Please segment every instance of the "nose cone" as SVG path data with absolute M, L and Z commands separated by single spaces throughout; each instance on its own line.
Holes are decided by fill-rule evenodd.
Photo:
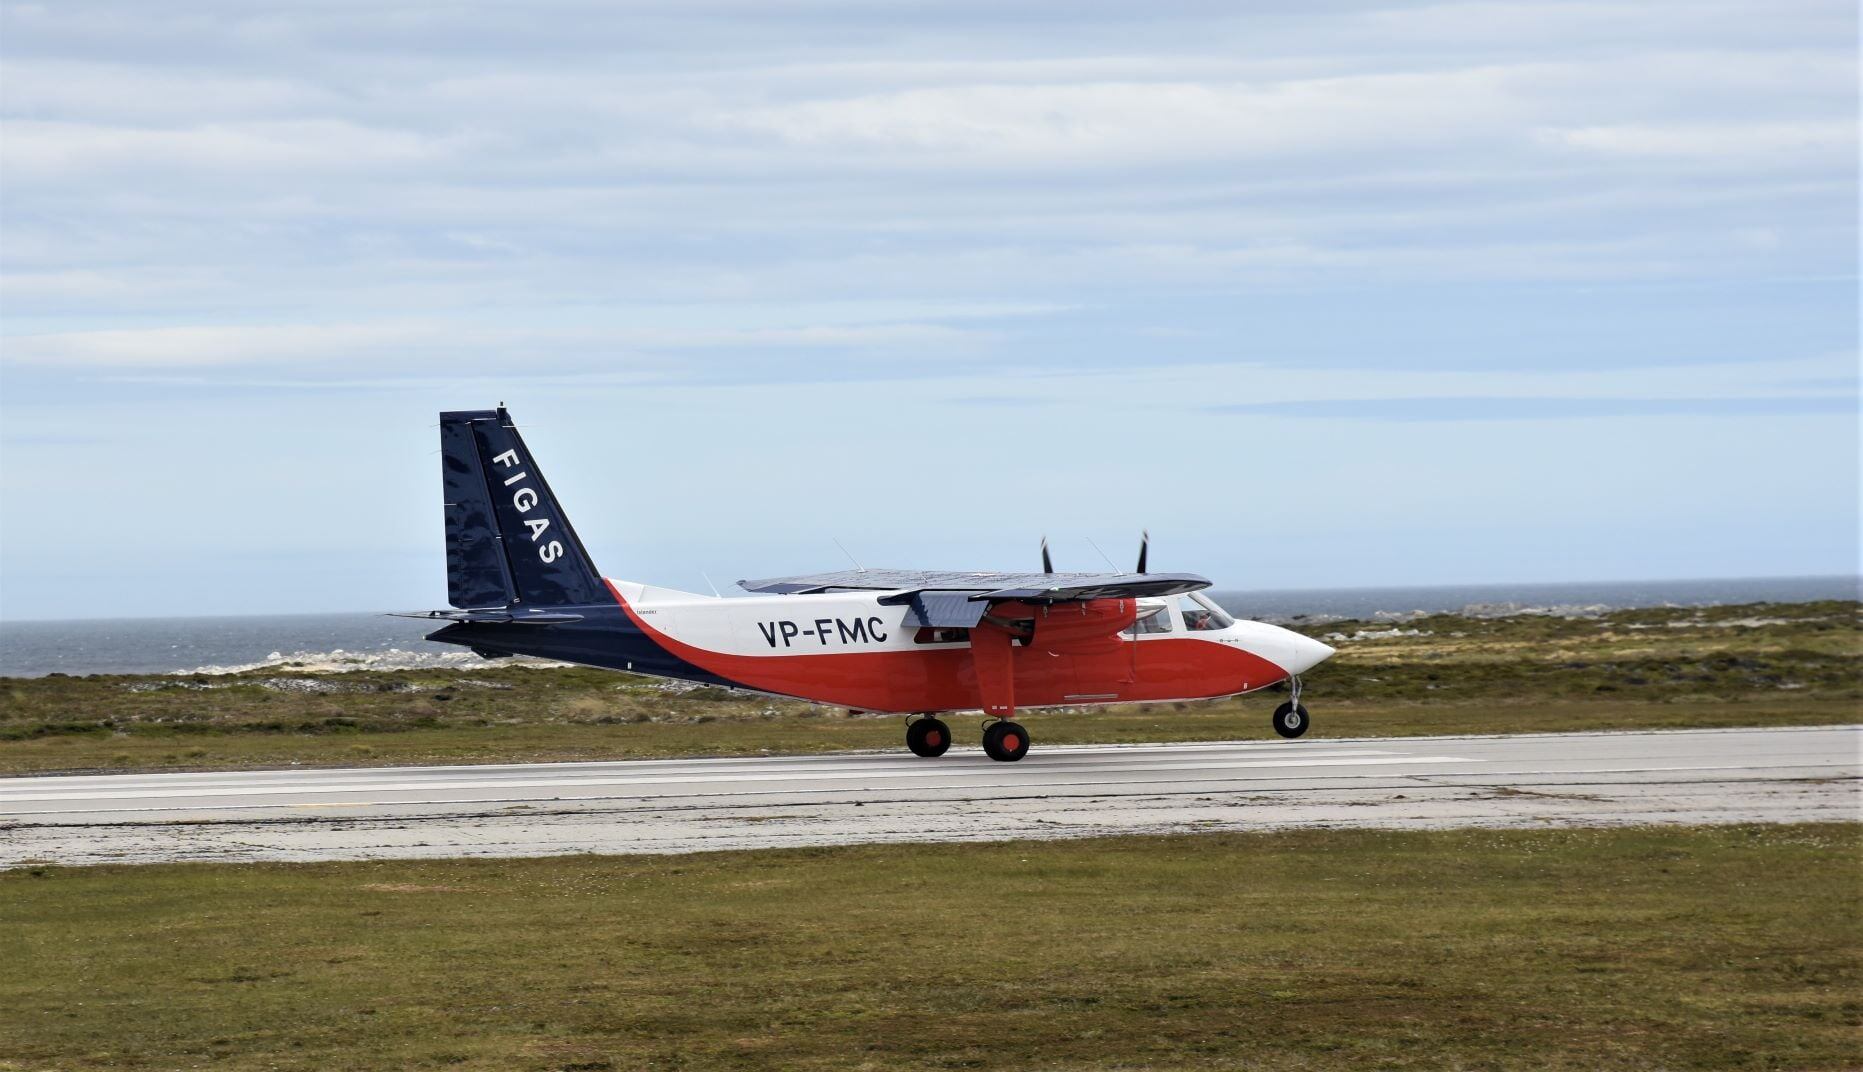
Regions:
M 1335 649 L 1328 645 L 1288 629 L 1284 641 L 1290 650 L 1290 661 L 1284 668 L 1290 675 L 1297 675 L 1305 672 L 1335 654 Z
M 1247 650 L 1270 663 L 1290 676 L 1303 673 L 1336 653 L 1332 647 L 1291 630 L 1266 623 L 1245 620 L 1234 623 L 1229 633 Z

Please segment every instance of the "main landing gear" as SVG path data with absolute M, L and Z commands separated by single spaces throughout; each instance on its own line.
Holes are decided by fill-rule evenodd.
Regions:
M 1030 738 L 1025 728 L 1018 723 L 1000 719 L 986 723 L 983 736 L 984 751 L 991 759 L 1003 762 L 1013 762 L 1021 759 L 1029 750 Z M 951 747 L 951 734 L 947 724 L 932 715 L 918 715 L 907 718 L 906 745 L 915 756 L 933 758 L 943 755 Z
M 1310 721 L 1307 709 L 1299 702 L 1301 686 L 1298 676 L 1290 679 L 1291 698 L 1277 707 L 1272 714 L 1272 723 L 1275 731 L 1279 736 L 1290 739 L 1300 737 L 1307 731 Z
M 951 740 L 949 728 L 943 721 L 931 716 L 922 716 L 908 721 L 906 734 L 907 746 L 914 755 L 926 758 L 934 758 L 942 755 L 950 748 Z
M 1012 762 L 1020 760 L 1028 752 L 1030 741 L 1028 733 L 1019 723 L 1005 720 L 990 722 L 984 730 L 983 746 L 986 753 L 993 761 Z

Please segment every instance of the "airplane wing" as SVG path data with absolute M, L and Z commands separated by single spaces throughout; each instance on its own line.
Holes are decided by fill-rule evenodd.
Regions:
M 1069 573 L 864 569 L 736 582 L 743 589 L 752 593 L 805 594 L 841 590 L 877 590 L 892 593 L 880 598 L 881 605 L 909 605 L 904 624 L 909 627 L 972 628 L 998 603 L 1039 604 L 1082 603 L 1094 600 L 1168 596 L 1208 588 L 1212 582 L 1198 575 L 1185 573 Z
M 1212 582 L 1200 575 L 1185 573 L 1067 573 L 866 569 L 741 581 L 737 585 L 752 593 L 800 594 L 842 590 L 878 590 L 898 593 L 881 599 L 886 604 L 909 603 L 919 593 L 962 593 L 967 600 L 984 603 L 1013 600 L 1035 603 L 1079 602 L 1097 599 L 1169 596 L 1209 588 Z

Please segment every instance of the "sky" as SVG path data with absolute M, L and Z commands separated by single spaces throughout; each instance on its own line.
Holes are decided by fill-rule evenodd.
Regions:
M 1858 567 L 1858 21 L 1850 1 L 1059 3 L 742 2 L 465 4 L 168 2 L 0 4 L 0 618 L 438 608 L 445 598 L 435 411 L 507 404 L 603 573 L 686 589 L 846 565 L 958 568 L 1031 568 L 1045 534 L 1063 570 L 1124 566 L 1148 527 L 1154 568 L 1200 572 L 1229 589 L 1855 573 Z

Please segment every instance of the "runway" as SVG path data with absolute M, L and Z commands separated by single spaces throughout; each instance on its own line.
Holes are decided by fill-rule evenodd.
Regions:
M 936 761 L 889 753 L 693 760 L 0 778 L 0 868 L 32 863 L 311 860 L 675 852 L 877 842 L 986 840 L 1300 827 L 1441 828 L 1860 820 L 1863 726 L 1731 730 L 1357 739 L 1035 748 L 1021 763 L 996 764 L 975 751 L 955 751 Z

